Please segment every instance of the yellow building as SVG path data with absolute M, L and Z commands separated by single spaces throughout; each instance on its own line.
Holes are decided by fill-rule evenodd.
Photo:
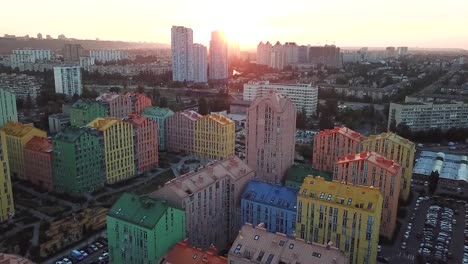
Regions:
M 134 154 L 134 148 L 133 127 L 131 123 L 121 121 L 121 119 L 109 117 L 110 118 L 97 118 L 88 124 L 88 127 L 94 128 L 99 132 L 95 136 L 102 137 L 104 146 L 103 147 L 104 151 L 103 152 L 105 165 L 106 179 L 108 184 L 112 184 L 132 177 L 135 175 Z
M 7 147 L 6 140 L 6 136 L 4 132 L 0 130 L 0 187 L 1 185 L 0 192 L 0 223 L 6 221 L 9 217 L 13 215 L 15 211 L 14 206 L 13 195 L 12 190 L 10 173 L 8 161 Z
M 377 135 L 372 135 L 362 142 L 364 152 L 365 151 L 374 151 L 379 153 L 388 159 L 390 159 L 398 163 L 402 168 L 402 176 L 400 198 L 404 200 L 407 200 L 409 196 L 413 169 L 415 152 L 415 144 L 412 142 L 393 133 L 388 132 Z
M 219 114 L 213 114 L 200 117 L 195 124 L 195 131 L 194 135 L 195 141 L 195 154 L 201 157 L 219 160 L 235 155 L 235 123 L 231 119 Z
M 296 236 L 308 242 L 313 242 L 321 244 L 328 244 L 330 241 L 335 246 L 344 252 L 352 264 L 372 264 L 376 263 L 379 234 L 383 197 L 378 188 L 348 185 L 337 181 L 327 181 L 320 177 L 307 176 L 299 191 L 297 201 Z
M 24 148 L 26 144 L 29 140 L 35 136 L 45 138 L 47 137 L 47 133 L 30 125 L 23 124 L 18 122 L 9 122 L 0 129 L 5 132 L 6 136 L 6 144 L 7 148 L 10 171 L 12 177 L 16 177 L 20 179 L 25 179 L 24 166 Z

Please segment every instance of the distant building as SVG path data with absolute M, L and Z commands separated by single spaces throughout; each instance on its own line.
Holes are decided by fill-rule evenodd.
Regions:
M 11 52 L 13 53 L 10 57 L 11 68 L 15 68 L 20 67 L 20 64 L 25 63 L 33 63 L 51 61 L 52 59 L 52 50 L 34 49 L 18 49 Z
M 174 112 L 168 108 L 153 107 L 151 106 L 152 107 L 148 107 L 143 111 L 142 115 L 149 118 L 157 123 L 158 133 L 158 146 L 159 150 L 165 150 L 167 149 L 166 140 L 166 127 L 167 119 L 174 114 Z
M 182 152 L 191 154 L 195 153 L 195 124 L 202 116 L 196 112 L 189 110 L 177 112 L 170 116 L 166 120 L 166 126 L 167 150 L 174 152 Z
M 66 36 L 63 34 L 59 34 L 61 35 L 58 35 L 57 39 L 60 40 L 67 40 Z
M 345 263 L 360 264 L 376 264 L 379 239 L 379 228 L 381 221 L 383 198 L 378 188 L 351 185 L 336 181 L 326 181 L 322 178 L 309 176 L 305 180 L 299 191 L 297 202 L 297 216 L 296 233 L 297 237 L 303 239 L 308 243 L 317 243 L 323 245 L 332 245 L 337 247 L 350 260 Z
M 200 44 L 193 44 L 193 74 L 194 72 L 193 81 L 196 83 L 206 83 L 208 78 L 207 73 L 208 66 L 207 63 L 207 47 Z
M 161 188 L 149 195 L 158 199 L 167 200 L 169 205 L 185 211 L 186 219 L 186 236 L 194 247 L 200 248 L 204 250 L 208 249 L 212 244 L 219 250 L 227 249 L 235 238 L 241 226 L 241 210 L 240 203 L 242 193 L 250 180 L 254 178 L 254 171 L 252 170 L 237 157 L 234 156 L 227 159 L 212 164 L 200 169 L 196 172 L 186 174 L 176 178 L 168 182 Z
M 381 190 L 383 197 L 383 205 L 380 229 L 380 234 L 387 238 L 391 239 L 396 228 L 398 204 L 401 182 L 401 168 L 399 164 L 373 151 L 355 154 L 349 154 L 339 159 L 335 166 L 333 179 L 342 182 L 349 184 L 367 186 L 373 186 Z
M 256 171 L 256 177 L 266 182 L 273 183 L 278 183 L 282 182 L 289 167 L 293 164 L 295 155 L 296 108 L 290 99 L 282 97 L 278 92 L 270 90 L 268 94 L 260 97 L 256 97 L 247 111 L 246 126 L 246 160 L 249 167 Z
M 78 127 L 86 126 L 90 122 L 99 117 L 108 117 L 108 112 L 104 105 L 98 102 L 89 100 L 83 100 L 81 99 L 76 102 L 70 107 L 70 122 L 71 126 Z
M 57 113 L 59 114 L 55 114 L 49 115 L 48 119 L 49 125 L 49 132 L 52 134 L 56 134 L 62 131 L 67 127 L 70 126 L 70 115 L 65 113 Z
M 217 81 L 222 80 L 227 80 L 229 75 L 228 72 L 228 47 L 226 38 L 223 31 L 212 31 L 211 34 L 209 58 L 209 80 L 213 80 Z
M 4 89 L 13 92 L 16 96 L 16 98 L 21 99 L 25 104 L 29 99 L 31 103 L 33 105 L 37 104 L 36 103 L 36 99 L 40 92 L 41 88 L 41 84 L 36 77 L 24 74 L 12 74 L 0 73 L 0 89 Z
M 40 137 L 33 137 L 25 146 L 24 156 L 25 164 L 25 179 L 37 186 L 42 187 L 49 191 L 53 191 L 52 156 L 53 158 L 53 152 L 52 154 L 53 147 L 52 143 L 49 139 Z
M 127 51 L 119 50 L 91 50 L 90 53 L 90 57 L 92 57 L 97 61 L 104 63 L 107 62 L 118 61 L 123 60 L 128 58 L 128 53 Z
M 228 57 L 229 61 L 237 60 L 240 59 L 240 47 L 238 42 L 229 41 L 228 44 Z
M 81 95 L 83 87 L 82 88 L 81 70 L 81 66 L 68 66 L 66 67 L 54 67 L 55 92 L 58 93 L 65 94 L 66 96 Z
M 236 239 L 228 252 L 228 259 L 230 264 L 270 263 L 271 264 L 295 263 L 320 264 L 350 264 L 349 260 L 340 250 L 335 247 L 314 243 L 307 243 L 303 240 L 292 238 L 280 233 L 274 234 L 269 232 L 264 228 L 260 226 L 255 227 L 250 224 L 245 224 L 240 230 Z
M 265 65 L 269 67 L 271 63 L 271 56 L 272 46 L 269 41 L 264 44 L 263 42 L 260 42 L 257 47 L 257 52 L 256 63 L 261 65 Z
M 283 47 L 279 41 L 277 41 L 274 46 L 273 45 L 271 51 L 270 68 L 281 70 L 287 65 L 286 60 L 286 55 L 285 51 Z
M 37 39 L 43 39 L 43 37 L 41 33 L 38 33 L 37 35 Z
M 94 66 L 95 64 L 95 58 L 93 57 L 84 56 L 80 56 L 79 59 L 79 63 L 82 68 L 86 71 L 91 71 L 93 65 Z
M 331 181 L 333 176 L 331 172 L 318 171 L 310 166 L 298 164 L 294 164 L 288 169 L 287 174 L 285 181 L 285 186 L 288 187 L 299 190 L 302 185 L 303 184 L 306 177 L 311 175 L 315 176 L 319 176 L 327 180 Z
M 136 263 L 155 264 L 159 264 L 161 259 L 177 242 L 182 241 L 185 237 L 185 218 L 184 211 L 169 206 L 166 202 L 154 199 L 144 196 L 137 196 L 136 194 L 124 193 L 112 207 L 108 213 L 107 218 L 107 237 L 109 245 L 109 263 L 118 264 Z
M 385 57 L 388 58 L 395 58 L 396 56 L 396 51 L 395 47 L 386 47 L 385 52 Z
M 199 118 L 195 124 L 195 142 L 194 151 L 197 156 L 209 159 L 218 160 L 225 159 L 234 155 L 235 147 L 235 123 L 231 119 L 219 114 L 211 114 Z
M 217 249 L 212 245 L 206 252 L 200 249 L 189 245 L 189 241 L 187 239 L 182 242 L 179 242 L 164 256 L 159 264 L 203 264 L 207 263 L 212 264 L 228 264 L 227 258 L 218 255 Z
M 319 64 L 329 67 L 340 68 L 342 67 L 342 63 L 340 54 L 340 48 L 335 46 L 336 45 L 327 45 L 323 46 L 313 46 L 309 47 L 309 63 L 318 65 Z
M 64 60 L 67 63 L 80 61 L 80 66 L 81 64 L 81 62 L 80 57 L 84 55 L 84 50 L 81 44 L 65 44 L 65 45 L 62 51 Z
M 120 95 L 115 100 L 110 103 L 110 107 L 109 112 L 111 116 L 119 118 L 123 118 L 130 114 L 140 114 L 148 107 L 152 105 L 152 99 L 144 94 L 132 92 L 127 92 L 126 94 Z
M 398 57 L 402 57 L 408 54 L 408 49 L 409 51 L 408 47 L 398 47 L 397 49 L 397 53 Z
M 182 26 L 172 26 L 171 31 L 171 40 L 172 62 L 172 67 L 173 81 L 190 81 L 194 80 L 194 56 L 193 52 L 194 48 L 193 41 L 193 32 L 191 28 L 187 28 Z
M 2 107 L 0 107 L 0 128 L 4 125 L 10 121 L 17 122 L 18 120 L 17 108 L 16 103 L 16 98 L 15 94 L 4 89 L 0 89 L 0 103 Z
M 238 100 L 234 99 L 233 101 L 232 99 L 230 106 L 230 111 L 228 111 L 232 114 L 246 114 L 247 110 L 251 103 L 251 101 Z
M 309 115 L 313 115 L 317 112 L 318 94 L 318 87 L 314 86 L 310 84 L 285 84 L 271 83 L 271 84 L 267 81 L 261 81 L 259 82 L 251 82 L 244 84 L 243 96 L 243 100 L 248 101 L 254 101 L 255 98 L 264 96 L 268 94 L 270 90 L 275 90 L 283 96 L 287 98 L 291 99 L 295 106 L 297 111 L 301 112 L 304 108 L 308 116 Z
M 285 55 L 285 65 L 293 65 L 298 63 L 299 61 L 298 54 L 299 50 L 299 46 L 294 42 L 286 42 L 283 46 L 284 51 Z
M 35 263 L 21 256 L 11 255 L 13 254 L 0 253 L 0 263 L 3 264 L 33 264 Z
M 9 165 L 8 152 L 7 146 L 6 135 L 4 131 L 0 130 L 0 186 L 3 186 L 0 189 L 0 223 L 4 222 L 8 220 L 13 217 L 15 212 L 14 203 L 14 199 L 12 189 L 11 177 Z M 0 261 L 1 259 L 1 253 L 0 255 Z
M 262 224 L 265 229 L 269 232 L 275 233 L 277 232 L 285 234 L 289 236 L 293 236 L 296 229 L 296 202 L 298 190 L 290 188 L 258 181 L 259 180 L 255 180 L 250 181 L 242 195 L 241 206 L 242 223 L 250 223 L 254 225 Z

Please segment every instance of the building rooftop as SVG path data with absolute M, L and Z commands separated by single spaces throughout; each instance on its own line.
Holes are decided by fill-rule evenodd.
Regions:
M 25 136 L 29 133 L 34 130 L 40 130 L 30 125 L 23 124 L 19 122 L 8 122 L 0 129 L 6 133 L 6 135 L 17 137 L 21 138 Z
M 153 229 L 159 220 L 164 214 L 169 207 L 164 201 L 159 201 L 155 199 L 149 197 L 143 196 L 139 196 L 135 194 L 128 193 L 124 193 L 108 212 L 108 217 L 115 218 L 141 227 L 149 229 Z
M 281 86 L 286 87 L 311 88 L 313 87 L 312 84 L 290 83 L 271 83 L 268 81 L 249 81 L 247 84 L 247 85 L 265 87 L 279 87 Z
M 349 154 L 344 157 L 339 158 L 339 159 L 336 164 L 339 164 L 357 161 L 362 160 L 366 160 L 372 163 L 393 174 L 397 174 L 400 168 L 400 165 L 392 160 L 388 159 L 374 151 L 366 151 L 368 152 L 363 152 L 356 154 Z
M 124 121 L 127 121 L 135 125 L 139 126 L 143 124 L 144 122 L 148 120 L 148 118 L 140 115 L 138 114 L 129 114 L 128 117 L 124 118 Z
M 286 110 L 285 107 L 286 107 L 288 103 L 290 103 L 294 105 L 291 100 L 291 99 L 283 97 L 282 95 L 274 90 L 270 90 L 267 95 L 259 97 L 256 97 L 252 103 L 249 107 L 249 109 L 257 107 L 261 102 L 266 101 L 267 104 L 274 109 L 279 112 L 282 112 Z
M 409 140 L 398 135 L 394 133 L 390 132 L 386 132 L 376 135 L 371 135 L 366 139 L 363 140 L 363 143 L 368 141 L 379 140 L 389 140 L 398 144 L 406 146 L 406 148 L 411 149 L 415 149 L 415 144 Z
M 193 121 L 195 121 L 201 118 L 203 116 L 201 115 L 195 111 L 191 110 L 184 110 L 186 111 L 181 111 L 180 114 Z
M 300 183 L 302 184 L 305 178 L 309 175 L 321 176 L 322 177 L 329 181 L 333 180 L 332 179 L 332 173 L 323 171 L 320 171 L 315 169 L 311 166 L 294 164 L 287 171 L 286 181 L 291 181 L 295 182 Z
M 440 152 L 422 151 L 416 161 L 416 163 L 413 169 L 413 173 L 423 175 L 429 176 L 432 171 L 438 171 L 441 178 L 453 180 L 460 180 L 464 181 L 468 183 L 468 157 L 464 155 L 459 155 L 447 154 Z
M 316 136 L 324 136 L 336 133 L 342 134 L 342 135 L 347 137 L 353 140 L 361 142 L 362 141 L 365 139 L 365 136 L 361 135 L 361 134 L 350 129 L 346 127 L 336 127 L 332 129 L 327 129 L 320 131 L 320 133 Z
M 56 135 L 54 138 L 54 140 L 67 142 L 72 143 L 79 139 L 80 136 L 85 132 L 83 129 L 71 127 L 67 127 Z
M 0 253 L 0 264 L 33 264 L 35 263 L 21 256 L 14 255 L 10 254 Z
M 214 113 L 215 114 L 211 114 L 201 117 L 203 118 L 207 118 L 212 120 L 216 122 L 221 125 L 225 125 L 234 124 L 234 121 L 225 116 L 220 114 Z
M 105 118 L 97 118 L 90 122 L 87 126 L 93 128 L 94 128 L 100 131 L 104 131 L 116 124 L 124 122 L 121 119 L 112 117 L 107 117 Z
M 49 118 L 62 119 L 70 119 L 70 115 L 66 113 L 57 113 L 55 114 L 49 115 Z
M 46 138 L 44 138 L 35 136 L 25 144 L 25 149 L 32 150 L 36 151 L 41 152 L 51 153 L 53 149 L 52 141 Z
M 99 102 L 94 101 L 90 100 L 84 100 L 80 99 L 71 106 L 71 109 L 75 109 L 86 110 L 93 106 L 94 105 L 99 105 Z
M 241 229 L 234 243 L 228 252 L 229 256 L 248 259 L 251 263 L 268 263 L 273 264 L 286 263 L 319 264 L 344 264 L 349 262 L 345 255 L 338 249 L 332 246 L 322 245 L 314 243 L 310 244 L 304 242 L 303 240 L 290 238 L 283 234 L 277 233 L 276 234 L 267 232 L 265 228 L 261 227 L 255 227 L 250 224 L 245 224 Z
M 107 102 L 113 101 L 114 100 L 120 96 L 119 94 L 115 93 L 105 93 L 96 98 L 96 101 Z
M 174 112 L 168 108 L 163 108 L 151 106 L 149 107 L 148 107 L 143 111 L 143 115 L 153 116 L 160 117 L 166 117 L 170 116 L 174 114 Z
M 213 245 L 207 252 L 203 251 L 199 248 L 190 247 L 187 239 L 185 241 L 177 243 L 166 255 L 161 263 L 162 264 L 203 264 L 207 263 L 212 264 L 228 264 L 228 259 L 224 257 L 217 255 L 217 250 Z
M 242 199 L 248 200 L 254 202 L 261 203 L 267 205 L 285 209 L 290 210 L 295 212 L 296 208 L 297 190 L 292 188 L 267 183 L 259 181 L 254 179 L 249 182 L 242 195 Z

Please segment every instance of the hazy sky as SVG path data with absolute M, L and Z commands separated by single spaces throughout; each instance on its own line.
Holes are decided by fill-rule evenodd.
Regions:
M 214 0 L 58 0 L 3 0 L 1 5 L 2 13 L 0 17 L 0 34 L 10 34 L 35 36 L 39 32 L 55 37 L 63 32 L 67 37 L 114 40 L 149 41 L 164 43 L 170 43 L 170 29 L 172 25 L 190 26 L 194 31 L 194 41 L 205 44 L 209 41 L 210 31 L 223 28 L 230 39 L 240 42 L 242 48 L 251 48 L 257 45 L 260 40 L 274 42 L 294 41 L 300 44 L 330 44 L 335 42 L 338 46 L 391 46 L 468 48 L 468 0 L 283 0 L 240 0 L 234 1 Z

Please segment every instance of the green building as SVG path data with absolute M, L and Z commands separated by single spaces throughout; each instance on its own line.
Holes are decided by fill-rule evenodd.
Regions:
M 107 117 L 108 113 L 107 108 L 102 104 L 100 102 L 88 100 L 79 100 L 71 106 L 70 111 L 70 122 L 71 126 L 75 127 L 79 127 L 86 126 L 90 122 L 99 117 Z
M 97 131 L 87 128 L 67 128 L 58 134 L 53 140 L 53 167 L 54 189 L 64 192 L 75 194 L 80 194 L 94 191 L 104 186 L 105 178 L 105 171 L 103 159 L 103 148 L 99 138 L 93 135 Z
M 152 107 L 148 107 L 144 110 L 142 115 L 153 120 L 157 122 L 158 128 L 158 146 L 159 150 L 165 150 L 166 148 L 166 136 L 165 131 L 166 119 L 171 116 L 174 115 L 174 112 L 168 108 Z
M 107 216 L 107 233 L 110 261 L 109 263 L 116 264 L 143 263 L 146 264 L 155 264 L 159 263 L 159 259 L 165 255 L 177 242 L 184 240 L 185 236 L 185 212 L 171 207 L 166 202 L 161 201 L 145 196 L 139 196 L 135 194 L 124 193 L 116 203 L 111 208 Z
M 16 97 L 14 93 L 11 92 L 4 89 L 0 89 L 0 127 L 1 127 L 10 121 L 14 121 L 17 122 L 18 120 L 16 101 Z
M 288 169 L 286 178 L 285 182 L 285 186 L 288 187 L 294 188 L 298 190 L 300 189 L 302 184 L 303 184 L 304 180 L 307 176 L 319 176 L 323 178 L 328 181 L 332 181 L 332 173 L 328 172 L 320 171 L 313 168 L 312 166 L 308 165 L 304 165 L 294 164 Z

